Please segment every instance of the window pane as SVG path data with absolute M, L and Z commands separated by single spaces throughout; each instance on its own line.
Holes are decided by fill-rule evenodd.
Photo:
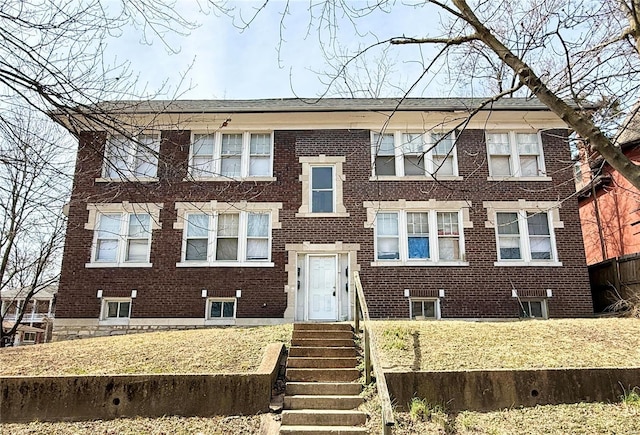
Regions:
M 157 173 L 157 167 L 159 147 L 159 143 L 156 135 L 139 135 L 136 145 L 136 162 L 135 175 L 140 176 L 155 177 Z
M 333 189 L 333 167 L 312 167 L 312 189 Z
M 424 212 L 417 213 L 407 213 L 407 231 L 409 235 L 424 234 L 428 234 L 429 231 L 428 226 L 428 213 Z
M 268 240 L 264 239 L 248 239 L 247 244 L 247 260 L 264 260 L 268 259 Z
M 268 237 L 269 221 L 270 215 L 265 213 L 248 213 L 248 229 L 247 233 L 249 237 Z
M 221 175 L 228 177 L 239 177 L 241 174 L 241 157 L 223 157 L 221 160 Z
M 213 318 L 217 318 L 222 317 L 222 302 L 220 301 L 213 301 L 211 302 L 210 313 L 210 317 Z
M 443 176 L 444 175 L 454 175 L 453 160 L 452 156 L 446 157 L 433 157 L 433 168 L 437 175 Z
M 549 229 L 547 213 L 527 213 L 527 220 L 529 235 L 550 235 Z
M 101 241 L 100 238 L 97 242 L 96 253 L 96 261 L 109 261 L 114 262 L 116 261 L 118 245 L 118 241 L 116 240 L 102 239 Z
M 374 136 L 374 151 L 377 156 L 385 155 L 389 155 L 393 156 L 395 153 L 394 147 L 395 148 L 394 134 L 385 134 L 381 135 L 376 133 Z
M 498 229 L 498 234 L 502 235 L 505 234 L 519 234 L 518 219 L 518 213 L 496 213 L 496 217 Z
M 128 163 L 131 157 L 131 147 L 128 139 L 123 136 L 111 136 L 105 147 L 105 175 L 110 178 L 120 178 L 129 174 Z
M 494 155 L 511 155 L 511 149 L 509 141 L 509 137 L 508 133 L 489 133 L 485 135 L 489 154 Z
M 130 214 L 129 217 L 129 237 L 133 237 L 140 238 L 149 236 L 150 219 L 150 215 L 146 214 Z
M 193 156 L 205 156 L 209 158 L 213 157 L 214 147 L 214 134 L 209 134 L 204 135 L 202 134 L 195 134 L 194 137 L 193 152 Z
M 187 237 L 208 237 L 209 216 L 205 214 L 189 214 L 187 218 L 188 224 L 187 233 Z
M 379 237 L 377 246 L 378 250 L 378 259 L 399 259 L 399 238 Z
M 201 177 L 210 177 L 215 176 L 213 170 L 212 159 L 208 157 L 194 157 L 192 162 L 191 175 L 196 178 Z
M 525 177 L 532 176 L 539 176 L 540 174 L 538 164 L 538 160 L 537 156 L 520 156 L 521 176 Z
M 222 317 L 230 318 L 233 317 L 234 306 L 234 302 L 226 301 L 227 302 L 223 302 L 223 308 Z
M 108 302 L 107 305 L 107 317 L 117 317 L 118 313 L 118 302 Z
M 424 150 L 423 142 L 423 138 L 422 134 L 418 133 L 407 133 L 402 135 L 402 141 L 403 139 L 402 148 L 403 154 L 422 154 Z M 390 147 L 391 151 L 394 149 Z M 391 138 L 394 137 L 390 134 Z M 393 143 L 391 140 L 391 146 Z M 380 155 L 380 153 L 377 154 Z
M 552 258 L 551 251 L 551 244 L 550 237 L 531 237 L 530 240 L 531 252 L 531 256 L 533 260 L 537 259 L 548 260 Z
M 437 212 L 438 232 L 439 235 L 459 235 L 458 222 L 458 212 Z
M 126 257 L 125 261 L 136 262 L 147 262 L 147 257 L 149 242 L 145 239 L 143 240 L 129 240 L 128 243 Z
M 422 301 L 412 301 L 411 305 L 412 309 L 412 315 L 415 319 L 416 316 L 423 316 L 423 310 Z
M 375 171 L 376 175 L 396 175 L 395 166 L 395 157 L 391 156 L 383 156 L 375 158 Z
M 516 136 L 518 152 L 521 155 L 539 155 L 539 150 L 538 139 L 537 134 L 533 133 L 517 133 Z
M 186 243 L 186 249 L 185 260 L 196 261 L 206 261 L 207 259 L 208 239 L 189 239 Z
M 250 155 L 270 155 L 271 145 L 271 134 L 251 134 L 250 143 Z
M 232 237 L 238 235 L 239 221 L 239 214 L 220 214 L 218 217 L 218 224 L 217 228 L 219 237 L 225 237 L 229 236 Z
M 490 172 L 492 176 L 511 176 L 510 158 L 509 156 L 490 156 Z
M 537 318 L 541 318 L 543 317 L 542 308 L 542 302 L 540 301 L 531 301 L 529 302 L 530 306 L 530 313 L 531 317 Z
M 222 152 L 221 152 L 223 156 L 228 155 L 234 155 L 238 156 L 242 154 L 242 134 L 223 134 L 222 137 Z
M 121 218 L 121 214 L 102 214 L 100 216 L 98 234 L 98 238 L 111 238 L 109 239 L 117 238 L 120 234 Z
M 434 318 L 436 317 L 435 312 L 435 306 L 436 302 L 434 301 L 425 301 L 423 302 L 424 310 L 424 316 L 427 318 Z
M 439 238 L 438 242 L 439 244 L 439 256 L 441 260 L 457 260 L 460 258 L 459 245 L 459 238 Z
M 404 175 L 425 175 L 425 169 L 424 160 L 423 156 L 404 156 Z
M 521 259 L 521 253 L 519 243 L 519 238 L 507 237 L 500 237 L 499 242 L 499 249 L 500 259 L 507 260 L 517 259 Z
M 451 155 L 451 151 L 453 147 L 454 143 L 452 136 L 449 133 L 445 138 L 443 133 L 432 133 L 432 137 L 433 143 L 439 141 L 432 150 L 432 154 L 435 156 L 439 156 L 443 157 L 446 156 Z
M 238 238 L 219 238 L 217 242 L 216 260 L 228 261 L 237 260 L 238 242 Z
M 120 302 L 119 304 L 119 308 L 118 317 L 123 318 L 129 317 L 130 303 L 131 302 Z
M 378 213 L 376 219 L 376 225 L 377 235 L 398 235 L 398 213 Z
M 329 213 L 333 212 L 333 191 L 312 191 L 312 212 L 317 213 Z
M 409 258 L 425 259 L 429 258 L 429 239 L 426 237 L 409 237 L 408 242 Z
M 249 176 L 271 176 L 270 165 L 270 157 L 253 157 L 253 155 L 250 159 L 250 163 Z

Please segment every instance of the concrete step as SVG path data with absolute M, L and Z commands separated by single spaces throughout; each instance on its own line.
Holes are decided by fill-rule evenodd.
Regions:
M 294 331 L 309 330 L 322 330 L 345 331 L 353 331 L 353 326 L 348 323 L 294 323 Z
M 358 426 L 366 423 L 366 414 L 362 412 L 353 410 L 285 410 L 282 412 L 281 423 L 283 426 L 290 425 L 311 426 L 315 425 L 324 426 Z
M 316 395 L 294 395 L 290 396 L 286 395 L 284 399 L 284 409 L 298 410 L 305 409 L 339 410 L 351 410 L 356 408 L 363 403 L 363 398 L 359 396 L 325 395 L 320 396 Z
M 356 357 L 349 357 L 345 358 L 339 357 L 293 357 L 289 356 L 287 360 L 287 367 L 296 368 L 352 368 L 357 366 L 358 362 Z
M 353 346 L 347 347 L 309 347 L 295 346 L 290 348 L 289 353 L 289 357 L 354 357 L 357 355 L 356 350 Z
M 294 331 L 292 335 L 292 339 L 304 339 L 306 338 L 311 339 L 315 338 L 324 339 L 348 339 L 352 340 L 354 338 L 354 334 L 349 331 L 344 331 L 336 330 L 338 331 L 324 330 L 303 330 L 299 331 Z
M 323 369 L 315 368 L 287 368 L 286 373 L 286 377 L 287 381 L 300 382 L 312 382 L 316 381 L 323 382 L 349 382 L 357 380 L 360 376 L 360 371 L 355 368 L 327 368 Z
M 352 339 L 331 339 L 309 338 L 292 338 L 291 346 L 312 347 L 353 347 L 356 345 Z
M 362 390 L 361 384 L 348 382 L 343 383 L 335 382 L 288 382 L 286 385 L 286 395 L 358 395 Z
M 368 434 L 367 429 L 363 427 L 341 426 L 318 426 L 284 425 L 280 427 L 280 434 L 285 435 L 301 434 L 310 435 L 354 435 L 352 434 L 361 435 Z

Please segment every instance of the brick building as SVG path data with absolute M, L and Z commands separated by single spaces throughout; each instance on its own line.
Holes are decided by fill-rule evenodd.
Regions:
M 514 99 L 500 101 L 465 120 L 480 100 L 434 99 L 327 99 L 314 102 L 279 100 L 112 103 L 124 124 L 139 126 L 134 140 L 101 131 L 83 131 L 79 136 L 78 160 L 71 203 L 54 332 L 57 338 L 107 334 L 115 331 L 215 325 L 351 319 L 354 310 L 353 271 L 359 271 L 372 316 L 379 318 L 517 318 L 524 314 L 540 317 L 590 316 L 592 309 L 580 224 L 565 124 L 537 101 Z

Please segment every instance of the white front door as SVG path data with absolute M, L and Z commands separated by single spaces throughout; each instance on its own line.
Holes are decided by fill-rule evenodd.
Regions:
M 308 280 L 308 320 L 337 320 L 337 305 L 336 300 L 337 296 L 336 269 L 337 267 L 336 256 L 310 256 L 308 258 L 309 269 Z

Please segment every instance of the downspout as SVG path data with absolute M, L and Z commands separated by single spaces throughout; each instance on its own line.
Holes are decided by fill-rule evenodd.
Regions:
M 603 231 L 599 209 L 598 201 L 596 191 L 593 175 L 591 177 L 591 192 L 593 197 L 594 209 L 595 216 L 598 229 L 598 233 L 600 242 L 602 258 L 601 261 L 607 260 L 607 252 L 606 245 L 604 239 Z

